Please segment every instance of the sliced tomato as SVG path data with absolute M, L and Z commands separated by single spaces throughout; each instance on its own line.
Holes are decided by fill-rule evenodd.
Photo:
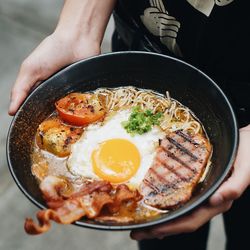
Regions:
M 73 125 L 79 126 L 83 126 L 94 122 L 99 120 L 103 118 L 105 114 L 105 110 L 97 95 L 93 94 L 73 93 L 72 93 L 57 101 L 55 104 L 56 108 L 61 119 L 66 122 Z

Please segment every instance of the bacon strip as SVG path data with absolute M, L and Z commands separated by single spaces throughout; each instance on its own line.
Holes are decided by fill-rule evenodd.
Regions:
M 118 212 L 122 204 L 126 202 L 137 202 L 142 198 L 138 191 L 131 191 L 127 186 L 123 184 L 113 188 L 110 183 L 103 181 L 97 181 L 86 184 L 79 192 L 72 192 L 69 196 L 69 191 L 71 188 L 66 180 L 55 176 L 48 176 L 42 181 L 40 186 L 49 209 L 39 211 L 36 216 L 37 216 L 38 224 L 34 222 L 30 217 L 26 219 L 24 227 L 25 231 L 29 234 L 40 234 L 48 231 L 51 226 L 50 222 L 51 220 L 61 224 L 70 224 L 85 216 L 88 218 L 95 218 L 99 216 L 103 208 L 105 207 L 112 213 Z
M 42 210 L 37 212 L 37 219 L 39 223 L 40 224 L 36 224 L 31 218 L 27 218 L 25 222 L 24 228 L 27 233 L 30 234 L 34 235 L 43 233 L 48 231 L 51 227 L 50 220 L 52 220 L 58 223 L 63 224 L 69 224 L 79 219 L 85 215 L 85 211 L 84 210 L 80 205 L 79 201 L 77 200 L 73 200 L 69 201 L 66 201 L 63 205 L 63 206 L 56 210 L 50 209 Z
M 138 191 L 137 190 L 133 192 L 129 190 L 129 189 L 125 184 L 121 184 L 116 188 L 116 192 L 114 198 L 113 196 L 113 201 L 108 207 L 108 208 L 111 213 L 115 213 L 119 211 L 121 204 L 128 201 L 132 201 L 136 202 L 140 200 L 142 197 Z

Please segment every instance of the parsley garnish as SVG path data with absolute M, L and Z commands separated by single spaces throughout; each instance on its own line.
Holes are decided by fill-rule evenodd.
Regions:
M 143 111 L 140 107 L 137 106 L 132 108 L 132 112 L 129 117 L 128 121 L 121 122 L 126 131 L 132 135 L 138 134 L 141 135 L 151 130 L 153 125 L 159 125 L 160 121 L 160 119 L 163 115 L 162 112 L 158 112 L 155 114 L 150 110 L 146 109 L 148 110 Z

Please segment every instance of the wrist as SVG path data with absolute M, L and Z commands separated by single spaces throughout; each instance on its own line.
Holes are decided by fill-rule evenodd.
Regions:
M 90 27 L 88 23 L 86 23 L 80 27 L 79 26 L 75 24 L 69 25 L 58 24 L 58 25 L 52 35 L 57 37 L 58 38 L 63 41 L 67 41 L 68 42 L 76 45 L 79 44 L 86 42 L 90 44 L 92 43 L 95 47 L 99 47 L 101 46 L 102 38 L 101 36 L 94 33 L 93 31 L 93 27 Z
M 68 38 L 72 41 L 76 41 L 77 44 L 87 42 L 93 43 L 96 47 L 101 45 L 103 37 L 106 27 L 114 6 L 116 0 L 78 0 L 66 0 L 62 11 L 56 28 L 55 33 L 61 36 L 66 36 L 64 40 Z
M 240 131 L 246 131 L 250 132 L 250 124 L 240 129 Z
M 70 59 L 72 62 L 87 58 L 93 56 L 97 55 L 101 53 L 101 50 L 100 43 L 91 37 L 87 35 L 85 36 L 83 35 L 79 36 L 73 32 L 68 32 L 64 31 L 62 32 L 59 30 L 55 30 L 50 36 L 50 38 L 55 41 L 53 42 L 56 44 L 62 45 L 64 46 L 60 46 L 69 52 L 71 59 Z

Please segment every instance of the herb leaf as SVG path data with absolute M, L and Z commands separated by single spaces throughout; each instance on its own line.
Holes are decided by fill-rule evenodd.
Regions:
M 158 125 L 160 124 L 160 120 L 162 117 L 162 112 L 158 112 L 155 114 L 150 110 L 148 109 L 144 111 L 138 106 L 132 108 L 132 112 L 129 117 L 128 121 L 126 121 L 122 122 L 122 125 L 126 131 L 132 135 L 138 134 L 141 135 L 151 130 L 154 125 Z

